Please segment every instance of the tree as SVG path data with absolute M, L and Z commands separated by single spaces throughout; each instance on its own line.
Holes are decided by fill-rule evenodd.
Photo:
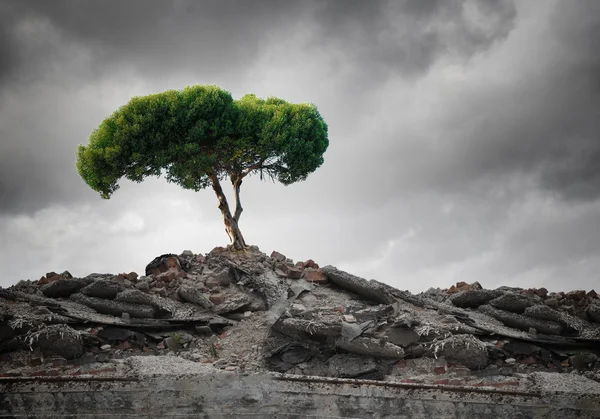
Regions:
M 292 104 L 278 98 L 261 99 L 251 94 L 234 101 L 230 93 L 216 86 L 196 85 L 177 90 L 133 98 L 107 118 L 92 133 L 87 146 L 79 145 L 77 152 L 77 169 L 84 181 L 107 200 L 119 187 L 118 182 L 122 177 L 139 183 L 149 176 L 166 175 L 166 180 L 195 191 L 211 186 L 217 196 L 226 231 L 235 249 L 244 249 L 246 244 L 238 224 L 243 210 L 240 199 L 240 189 L 244 178 L 252 174 L 278 181 L 285 185 L 303 180 L 323 163 L 323 155 L 328 146 L 327 126 L 314 104 Z M 234 192 L 235 210 L 231 211 L 220 182 L 227 178 L 231 181 Z

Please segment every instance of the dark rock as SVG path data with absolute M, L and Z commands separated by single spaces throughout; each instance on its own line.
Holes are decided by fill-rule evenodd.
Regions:
M 389 304 L 393 303 L 396 300 L 390 292 L 390 287 L 384 284 L 374 280 L 368 281 L 364 279 L 342 271 L 332 266 L 329 265 L 322 268 L 322 270 L 331 281 L 342 288 L 355 293 L 364 298 L 378 303 Z
M 98 337 L 112 343 L 115 342 L 119 342 L 126 341 L 132 339 L 136 337 L 136 333 L 130 330 L 122 328 L 114 327 L 109 326 L 98 332 Z
M 570 365 L 579 370 L 588 370 L 594 368 L 599 361 L 599 357 L 595 354 L 588 352 L 582 352 L 569 357 L 569 361 Z
M 67 325 L 58 324 L 49 326 L 32 335 L 33 344 L 39 347 L 44 356 L 49 356 L 58 355 L 70 360 L 78 357 L 82 355 L 84 350 L 83 340 L 78 332 Z
M 515 341 L 512 341 L 505 344 L 502 349 L 512 355 L 522 355 L 529 356 L 540 352 L 541 348 L 531 343 Z
M 155 304 L 155 300 L 152 296 L 137 289 L 127 289 L 122 291 L 116 296 L 115 301 L 148 305 L 151 306 Z
M 486 290 L 483 289 L 479 290 L 471 290 L 460 292 L 453 294 L 449 297 L 450 300 L 455 306 L 465 308 L 474 308 L 486 303 L 502 295 L 502 291 L 494 290 Z
M 516 328 L 525 331 L 529 331 L 530 328 L 535 328 L 540 333 L 551 335 L 559 335 L 563 328 L 561 325 L 555 322 L 540 320 L 522 315 L 501 310 L 499 310 L 489 305 L 482 305 L 477 309 L 480 311 L 495 318 L 503 323 L 507 326 Z
M 349 342 L 343 339 L 338 339 L 335 344 L 339 348 L 354 354 L 378 358 L 390 358 L 399 359 L 405 356 L 404 350 L 398 346 L 388 342 L 383 342 L 379 339 L 364 337 L 359 337 Z
M 123 313 L 128 313 L 131 317 L 142 318 L 153 318 L 155 314 L 155 309 L 150 306 L 139 304 L 121 302 L 86 296 L 78 293 L 70 295 L 70 299 L 74 301 L 85 305 L 95 310 L 99 313 L 112 315 L 117 317 L 121 317 Z
M 403 347 L 406 347 L 410 345 L 419 341 L 420 335 L 413 330 L 408 328 L 399 327 L 397 328 L 391 328 L 386 331 L 386 335 L 389 341 L 396 345 Z
M 124 286 L 115 281 L 111 280 L 103 279 L 99 279 L 94 281 L 87 286 L 81 289 L 81 293 L 82 293 L 90 297 L 93 297 L 107 299 L 115 299 L 118 293 L 124 290 Z
M 40 290 L 46 297 L 55 298 L 62 298 L 67 297 L 85 287 L 89 285 L 92 281 L 92 279 L 84 278 L 80 279 L 76 278 L 68 278 L 66 279 L 60 279 L 42 286 Z
M 478 339 L 471 335 L 452 335 L 446 339 L 433 343 L 431 349 L 434 355 L 438 357 L 442 356 L 448 361 L 460 364 L 472 370 L 478 370 L 484 368 L 488 363 L 488 351 L 486 345 Z
M 213 275 L 214 278 L 217 282 L 219 286 L 224 287 L 228 287 L 234 279 L 234 277 L 231 273 L 229 268 L 225 268 Z
M 538 303 L 538 301 L 532 297 L 515 293 L 506 293 L 488 302 L 490 305 L 496 308 L 514 313 L 523 313 L 527 307 L 530 307 Z
M 187 285 L 182 285 L 178 290 L 178 294 L 183 300 L 188 302 L 194 304 L 198 305 L 207 309 L 211 309 L 215 306 L 208 297 L 201 291 L 197 288 Z
M 279 262 L 285 262 L 287 258 L 286 257 L 286 256 L 276 251 L 273 251 L 270 256 L 273 260 L 274 259 Z
M 323 338 L 336 337 L 340 337 L 342 330 L 342 323 L 329 324 L 294 318 L 286 318 L 275 323 L 274 328 L 285 335 L 295 338 L 306 339 L 315 339 L 319 340 Z
M 145 271 L 145 276 L 154 275 L 159 275 L 170 270 L 174 270 L 177 272 L 181 270 L 189 271 L 191 267 L 190 263 L 185 259 L 178 256 L 174 254 L 165 254 L 155 258 L 155 259 L 146 266 Z
M 592 304 L 590 304 L 587 310 L 587 314 L 590 320 L 597 323 L 600 323 L 600 304 L 596 303 Z
M 375 359 L 370 357 L 366 357 L 349 354 L 335 354 L 327 360 L 327 375 L 331 377 L 348 378 L 365 378 L 365 376 L 375 373 L 379 371 L 379 365 Z

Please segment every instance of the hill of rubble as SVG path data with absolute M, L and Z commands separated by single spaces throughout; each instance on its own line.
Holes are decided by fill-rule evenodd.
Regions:
M 595 386 L 600 379 L 600 299 L 594 291 L 549 292 L 545 289 L 508 288 L 484 289 L 478 284 L 459 283 L 449 289 L 434 289 L 415 295 L 373 280 L 366 280 L 329 266 L 321 267 L 312 260 L 297 263 L 274 251 L 269 257 L 254 247 L 244 253 L 218 248 L 203 256 L 191 253 L 160 255 L 147 266 L 144 274 L 94 274 L 75 279 L 68 273 L 49 273 L 37 281 L 23 281 L 0 292 L 0 377 L 96 375 L 133 375 L 141 357 L 153 357 L 157 366 L 165 356 L 171 366 L 176 359 L 187 368 L 193 364 L 240 373 L 271 372 L 301 375 L 455 385 L 523 387 L 536 372 L 574 373 Z

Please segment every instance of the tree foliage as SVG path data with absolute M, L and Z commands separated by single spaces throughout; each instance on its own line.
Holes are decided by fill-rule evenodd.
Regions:
M 141 97 L 135 97 L 108 117 L 92 133 L 87 146 L 79 145 L 77 152 L 77 168 L 84 181 L 104 198 L 109 198 L 119 187 L 118 182 L 122 177 L 139 183 L 148 176 L 159 176 L 164 173 L 168 181 L 196 191 L 211 185 L 211 176 L 221 179 L 229 177 L 233 183 L 254 172 L 287 185 L 304 179 L 323 163 L 323 154 L 328 146 L 327 125 L 313 104 L 292 104 L 278 98 L 261 99 L 251 94 L 234 101 L 230 93 L 216 86 L 195 85 L 181 90 L 172 90 Z

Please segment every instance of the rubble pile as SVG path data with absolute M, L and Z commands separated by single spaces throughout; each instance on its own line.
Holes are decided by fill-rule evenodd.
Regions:
M 577 374 L 600 382 L 600 297 L 593 291 L 549 292 L 545 289 L 500 288 L 488 291 L 479 284 L 458 283 L 447 290 L 434 289 L 415 295 L 374 280 L 366 280 L 329 266 L 321 267 L 312 260 L 297 263 L 274 251 L 269 257 L 254 247 L 242 253 L 219 247 L 204 256 L 187 251 L 180 255 L 164 254 L 149 263 L 142 277 L 134 273 L 94 274 L 74 279 L 68 272 L 47 274 L 38 281 L 23 281 L 0 292 L 0 377 L 48 375 L 131 374 L 129 361 L 140 356 L 173 356 L 232 372 L 268 371 L 289 374 L 454 385 L 522 386 L 531 371 Z

